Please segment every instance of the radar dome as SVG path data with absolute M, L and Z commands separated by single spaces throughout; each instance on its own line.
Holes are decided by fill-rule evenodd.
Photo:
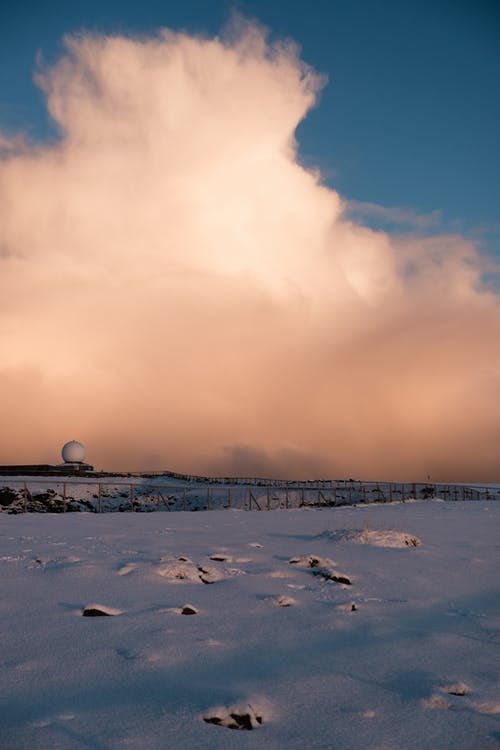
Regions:
M 85 458 L 85 449 L 82 443 L 73 440 L 68 442 L 63 446 L 62 451 L 62 458 L 65 463 L 80 463 L 84 462 Z

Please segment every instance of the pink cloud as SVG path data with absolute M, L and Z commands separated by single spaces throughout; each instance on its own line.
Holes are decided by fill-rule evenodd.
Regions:
M 484 289 L 480 280 L 487 265 L 472 243 L 458 236 L 401 239 L 360 225 L 345 216 L 342 198 L 296 160 L 295 128 L 314 104 L 323 80 L 301 62 L 293 45 L 268 46 L 263 31 L 248 23 L 227 39 L 203 39 L 166 31 L 151 39 L 87 36 L 66 39 L 67 55 L 38 77 L 61 135 L 56 144 L 29 146 L 6 142 L 0 169 L 1 366 L 0 453 L 3 462 L 55 461 L 61 443 L 73 436 L 86 442 L 88 459 L 99 467 L 113 469 L 170 469 L 197 472 L 354 476 L 372 478 L 498 479 L 500 370 L 498 297 Z

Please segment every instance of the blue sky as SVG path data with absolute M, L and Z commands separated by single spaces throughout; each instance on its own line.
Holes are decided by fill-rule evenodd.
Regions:
M 500 84 L 500 8 L 495 2 L 403 2 L 395 0 L 317 0 L 307 3 L 296 0 L 249 0 L 235 3 L 228 0 L 142 0 L 88 0 L 84 3 L 53 0 L 46 2 L 3 0 L 0 10 L 2 76 L 0 80 L 0 128 L 10 133 L 23 130 L 37 140 L 53 137 L 42 96 L 32 81 L 38 55 L 46 62 L 54 61 L 62 51 L 62 35 L 87 29 L 108 33 L 152 33 L 161 26 L 209 34 L 217 33 L 235 9 L 269 27 L 272 38 L 291 37 L 301 46 L 303 59 L 329 78 L 317 107 L 300 126 L 297 133 L 302 161 L 320 168 L 325 182 L 351 201 L 406 209 L 399 212 L 382 212 L 361 204 L 356 211 L 369 225 L 416 231 L 456 231 L 479 240 L 484 249 L 500 256 Z

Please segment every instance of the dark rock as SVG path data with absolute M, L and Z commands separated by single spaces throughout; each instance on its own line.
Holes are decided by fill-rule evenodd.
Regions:
M 347 585 L 351 585 L 351 580 L 344 576 L 340 576 L 334 575 L 330 578 L 335 582 Z
M 405 539 L 404 542 L 406 546 L 411 546 L 416 547 L 420 545 L 420 540 L 419 540 L 415 537 L 412 537 Z
M 213 584 L 214 582 L 215 581 L 210 578 L 210 571 L 207 570 L 200 565 L 196 567 L 198 567 L 198 571 L 200 572 L 199 579 L 205 584 Z
M 203 583 L 208 585 L 209 584 L 213 584 L 214 582 L 214 581 L 207 578 L 206 577 L 205 575 L 201 574 L 200 574 L 199 578 L 201 581 Z
M 233 713 L 229 714 L 235 723 L 234 727 L 229 724 L 229 728 L 236 728 L 241 729 L 252 730 L 253 728 L 250 715 L 247 713 L 239 715 L 240 714 Z
M 8 487 L 0 489 L 0 505 L 4 507 L 8 507 L 14 502 L 20 499 L 19 494 L 17 491 Z
M 204 722 L 226 727 L 230 729 L 243 730 L 252 730 L 263 723 L 263 717 L 256 714 L 250 706 L 248 706 L 248 711 L 243 711 L 236 709 L 228 709 L 228 713 L 223 715 L 203 716 Z
M 342 584 L 348 585 L 352 585 L 350 580 L 344 576 L 338 575 L 330 571 L 326 568 L 318 568 L 314 571 L 314 575 L 318 576 L 327 580 Z
M 198 613 L 196 609 L 190 605 L 186 605 L 182 608 L 181 613 L 183 615 L 194 615 Z
M 90 608 L 85 608 L 82 613 L 84 617 L 111 616 L 109 612 L 107 612 L 95 607 L 88 607 Z
M 462 683 L 457 683 L 459 684 L 451 685 L 445 689 L 444 687 L 445 692 L 451 695 L 462 697 L 470 693 L 470 689 L 466 684 Z

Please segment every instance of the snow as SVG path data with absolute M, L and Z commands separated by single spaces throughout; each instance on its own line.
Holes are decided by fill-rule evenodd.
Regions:
M 255 512 L 228 509 L 220 512 L 130 513 L 0 514 L 1 558 L 0 747 L 4 750 L 117 750 L 126 748 L 224 750 L 236 748 L 338 750 L 493 749 L 500 740 L 499 712 L 500 584 L 498 575 L 500 502 L 443 502 L 423 501 L 414 503 Z M 82 617 L 85 608 L 99 608 L 109 616 Z M 405 544 L 405 539 L 419 539 L 419 545 Z M 185 606 L 193 610 L 191 616 L 181 615 Z
M 371 544 L 377 546 L 388 547 L 420 546 L 421 542 L 419 538 L 406 533 L 394 530 L 381 530 L 366 528 L 360 532 L 356 532 L 351 535 L 351 540 L 361 544 Z

